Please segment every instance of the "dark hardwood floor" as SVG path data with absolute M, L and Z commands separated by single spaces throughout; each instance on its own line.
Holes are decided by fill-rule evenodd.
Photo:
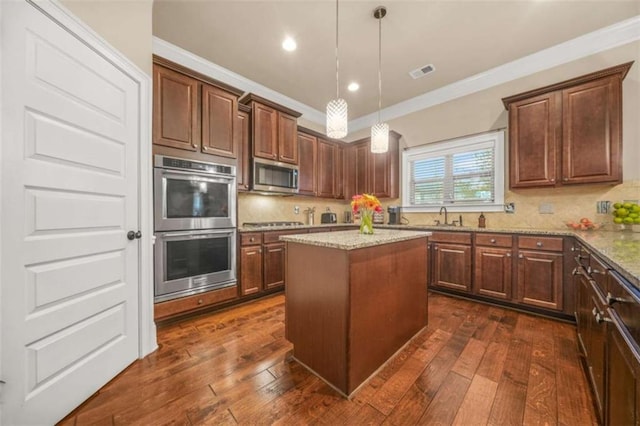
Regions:
M 359 390 L 351 400 L 344 399 L 323 382 L 294 361 L 286 361 L 291 346 L 284 338 L 284 296 L 278 295 L 226 311 L 200 316 L 158 328 L 159 350 L 133 364 L 62 421 L 62 425 L 251 424 L 299 425 L 304 424 L 372 424 L 511 425 L 532 424 L 587 425 L 596 423 L 591 397 L 577 351 L 575 327 L 564 323 L 436 294 L 429 294 L 429 326 Z

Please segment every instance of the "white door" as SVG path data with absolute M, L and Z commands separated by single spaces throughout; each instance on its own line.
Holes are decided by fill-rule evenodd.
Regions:
M 138 262 L 139 240 L 128 241 L 126 234 L 130 230 L 138 230 L 138 183 L 139 95 L 135 82 L 111 62 L 31 4 L 24 1 L 9 1 L 2 4 L 2 240 L 1 289 L 2 335 L 3 425 L 51 424 L 62 418 L 138 357 Z

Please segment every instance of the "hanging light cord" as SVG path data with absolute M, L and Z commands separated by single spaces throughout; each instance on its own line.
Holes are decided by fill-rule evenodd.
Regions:
M 378 123 L 380 123 L 381 122 L 380 115 L 382 100 L 382 83 L 381 60 L 381 38 L 382 40 L 381 31 L 381 27 L 382 17 L 385 15 L 381 15 L 378 19 L 379 23 L 379 59 L 378 63 L 379 95 L 379 100 L 378 105 L 379 103 L 378 116 Z
M 338 37 L 339 17 L 339 12 L 338 1 L 340 0 L 336 0 L 336 45 L 335 49 L 336 61 L 336 99 L 339 99 L 339 58 L 338 51 L 339 41 Z

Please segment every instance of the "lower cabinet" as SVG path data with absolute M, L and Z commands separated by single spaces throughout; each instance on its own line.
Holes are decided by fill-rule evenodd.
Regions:
M 279 243 L 264 244 L 263 259 L 264 285 L 265 290 L 284 287 L 285 282 L 284 280 L 286 252 L 286 244 L 282 242 Z
M 562 237 L 540 237 L 518 236 L 517 286 L 517 303 L 558 311 L 563 310 L 563 266 L 564 258 Z
M 429 281 L 429 286 L 434 287 L 448 289 L 469 293 L 471 292 L 472 276 L 471 272 L 472 268 L 472 263 L 471 234 L 460 232 L 433 232 L 430 242 L 430 257 L 431 275 Z
M 476 234 L 476 244 L 474 256 L 474 293 L 480 295 L 505 300 L 511 300 L 512 296 L 512 272 L 513 266 L 512 251 L 513 239 L 511 235 L 489 234 Z

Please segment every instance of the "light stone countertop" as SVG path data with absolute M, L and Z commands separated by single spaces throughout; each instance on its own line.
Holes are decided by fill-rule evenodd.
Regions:
M 373 235 L 360 234 L 358 230 L 351 230 L 322 233 L 301 234 L 280 236 L 280 240 L 284 241 L 345 250 L 353 250 L 419 238 L 425 238 L 431 235 L 431 232 L 423 231 L 417 231 L 388 229 L 376 228 Z

